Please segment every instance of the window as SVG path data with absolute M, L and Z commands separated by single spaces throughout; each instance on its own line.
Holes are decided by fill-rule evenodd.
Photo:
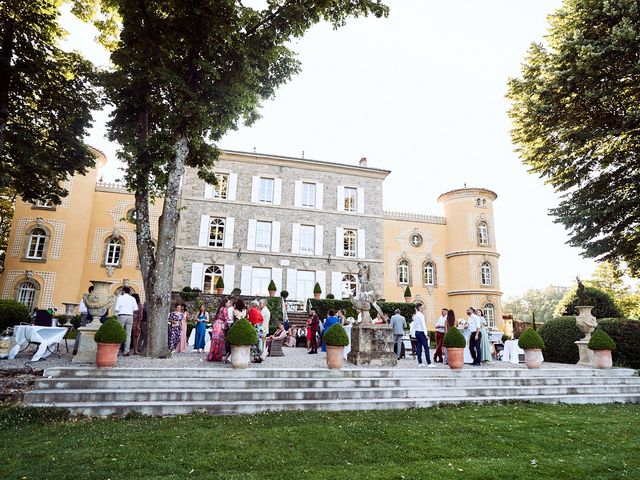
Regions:
M 272 222 L 257 221 L 256 224 L 256 240 L 255 249 L 258 251 L 265 251 L 267 252 L 271 250 L 271 242 Z
M 216 174 L 217 185 L 214 186 L 213 191 L 213 198 L 227 199 L 228 191 L 228 186 L 229 174 Z
M 410 242 L 412 246 L 417 248 L 421 246 L 423 243 L 423 238 L 419 233 L 415 232 L 411 235 L 410 240 Z
M 409 283 L 410 265 L 408 261 L 403 259 L 398 263 L 397 268 L 398 279 L 398 283 L 402 285 L 408 285 Z
M 223 270 L 221 266 L 216 265 L 212 265 L 205 268 L 203 289 L 204 293 L 215 293 L 215 288 L 216 283 L 223 275 Z
M 350 229 L 344 229 L 344 245 L 343 256 L 348 257 L 357 257 L 357 234 L 356 230 Z
M 487 322 L 488 327 L 491 328 L 496 328 L 495 308 L 493 304 L 492 303 L 488 303 L 483 306 L 484 317 Z
M 224 247 L 225 218 L 212 218 L 210 222 L 210 229 L 208 245 L 212 247 Z
M 38 199 L 34 202 L 34 206 L 36 207 L 43 208 L 54 208 L 54 206 L 51 201 L 52 200 L 44 200 Z
M 491 276 L 491 266 L 489 262 L 483 262 L 481 266 L 481 284 L 484 285 L 491 285 L 492 281 Z
M 107 243 L 106 253 L 105 258 L 105 266 L 119 266 L 120 262 L 122 247 L 122 241 L 118 238 L 110 238 Z
M 252 268 L 251 290 L 250 295 L 268 295 L 268 286 L 270 282 L 271 278 L 271 268 Z
M 479 245 L 489 245 L 489 243 L 488 226 L 486 222 L 483 221 L 478 224 L 478 241 Z
M 426 286 L 436 286 L 436 271 L 434 263 L 430 261 L 426 261 L 424 265 L 424 282 Z
M 357 277 L 353 274 L 344 274 L 342 278 L 342 298 L 348 298 L 357 294 Z
M 298 270 L 296 277 L 296 295 L 298 300 L 305 300 L 313 297 L 313 291 L 315 284 L 317 280 L 315 271 L 308 271 Z
M 302 207 L 306 207 L 315 208 L 316 200 L 316 184 L 303 182 L 302 185 Z
M 305 225 L 300 225 L 300 253 L 307 254 L 315 255 L 315 226 Z
M 35 297 L 36 293 L 36 286 L 33 282 L 29 281 L 24 281 L 20 286 L 18 290 L 17 297 L 17 301 L 23 304 L 28 308 L 30 313 L 34 306 Z
M 260 178 L 259 183 L 259 195 L 258 199 L 259 203 L 273 204 L 274 188 L 274 179 L 268 178 Z
M 350 187 L 344 187 L 344 211 L 349 212 L 357 212 L 357 189 Z
M 40 228 L 35 228 L 31 233 L 29 237 L 29 242 L 28 242 L 26 258 L 31 259 L 42 259 L 43 257 L 45 244 L 47 236 L 45 230 Z

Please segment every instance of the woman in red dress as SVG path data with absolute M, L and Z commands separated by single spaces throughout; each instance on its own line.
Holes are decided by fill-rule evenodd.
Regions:
M 207 361 L 222 361 L 225 354 L 225 332 L 229 319 L 228 314 L 228 310 L 230 306 L 230 302 L 227 298 L 223 298 L 220 303 L 212 326 L 210 351 L 207 357 Z

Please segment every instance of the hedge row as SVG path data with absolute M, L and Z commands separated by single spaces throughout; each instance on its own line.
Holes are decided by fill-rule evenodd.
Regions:
M 310 301 L 312 306 L 316 311 L 320 318 L 326 318 L 328 310 L 332 309 L 334 310 L 345 309 L 345 317 L 351 317 L 356 318 L 357 314 L 350 301 L 348 300 L 324 299 L 311 299 Z M 385 314 L 390 317 L 393 315 L 396 309 L 400 309 L 400 313 L 409 323 L 415 312 L 415 303 L 385 302 L 378 302 L 378 305 Z M 372 306 L 370 312 L 372 318 L 377 317 L 377 311 Z

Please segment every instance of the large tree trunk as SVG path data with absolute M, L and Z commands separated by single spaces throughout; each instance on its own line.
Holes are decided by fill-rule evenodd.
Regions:
M 188 153 L 188 142 L 186 137 L 180 136 L 174 145 L 175 155 L 174 160 L 168 164 L 167 181 L 162 215 L 159 220 L 157 245 L 154 253 L 149 218 L 149 199 L 146 193 L 136 194 L 137 228 L 137 237 L 140 260 L 144 283 L 147 306 L 147 338 L 143 352 L 145 356 L 159 358 L 167 356 L 168 352 L 167 334 L 168 335 L 167 321 L 170 310 L 173 271 L 176 242 L 177 228 L 180 216 L 178 208 L 181 180 L 184 173 L 185 160 Z

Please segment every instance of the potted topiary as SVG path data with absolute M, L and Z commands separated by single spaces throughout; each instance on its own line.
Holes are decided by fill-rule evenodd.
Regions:
M 218 295 L 222 295 L 225 287 L 223 279 L 221 276 L 219 276 L 216 281 L 215 286 L 216 292 Z
M 277 289 L 275 283 L 272 278 L 268 286 L 269 297 L 274 297 Z
M 541 367 L 543 359 L 542 358 L 542 350 L 544 347 L 544 341 L 536 331 L 531 328 L 529 328 L 522 333 L 518 341 L 518 346 L 525 351 L 525 363 L 528 368 L 532 369 Z
M 282 299 L 287 299 L 289 295 L 289 292 L 286 290 L 282 290 L 280 295 Z
M 231 345 L 231 361 L 233 368 L 247 368 L 250 357 L 250 346 L 256 344 L 258 340 L 256 329 L 250 324 L 248 320 L 243 318 L 235 322 L 227 334 L 226 339 Z
M 323 338 L 327 348 L 326 357 L 327 365 L 329 369 L 339 369 L 343 367 L 344 357 L 344 347 L 349 345 L 349 338 L 343 326 L 338 323 L 333 325 L 324 333 Z
M 332 300 L 335 299 L 335 295 L 331 293 L 330 293 L 326 295 L 326 299 L 328 300 Z
M 411 301 L 412 294 L 410 289 L 408 285 L 404 290 L 404 294 L 405 302 L 408 303 Z
M 110 318 L 103 323 L 95 334 L 94 339 L 97 345 L 96 360 L 97 367 L 112 367 L 116 364 L 118 352 L 121 344 L 126 341 L 126 334 L 124 328 L 117 320 Z
M 446 333 L 443 339 L 443 343 L 447 350 L 448 366 L 452 369 L 462 369 L 464 365 L 464 350 L 466 346 L 466 341 L 463 335 L 458 328 L 452 327 Z
M 612 338 L 605 332 L 598 327 L 592 334 L 588 344 L 588 348 L 594 351 L 594 367 L 602 369 L 607 369 L 612 367 L 612 359 L 611 352 L 616 349 L 616 345 Z
M 322 291 L 319 283 L 317 281 L 316 283 L 313 290 L 315 300 L 316 299 L 320 299 L 320 298 Z

